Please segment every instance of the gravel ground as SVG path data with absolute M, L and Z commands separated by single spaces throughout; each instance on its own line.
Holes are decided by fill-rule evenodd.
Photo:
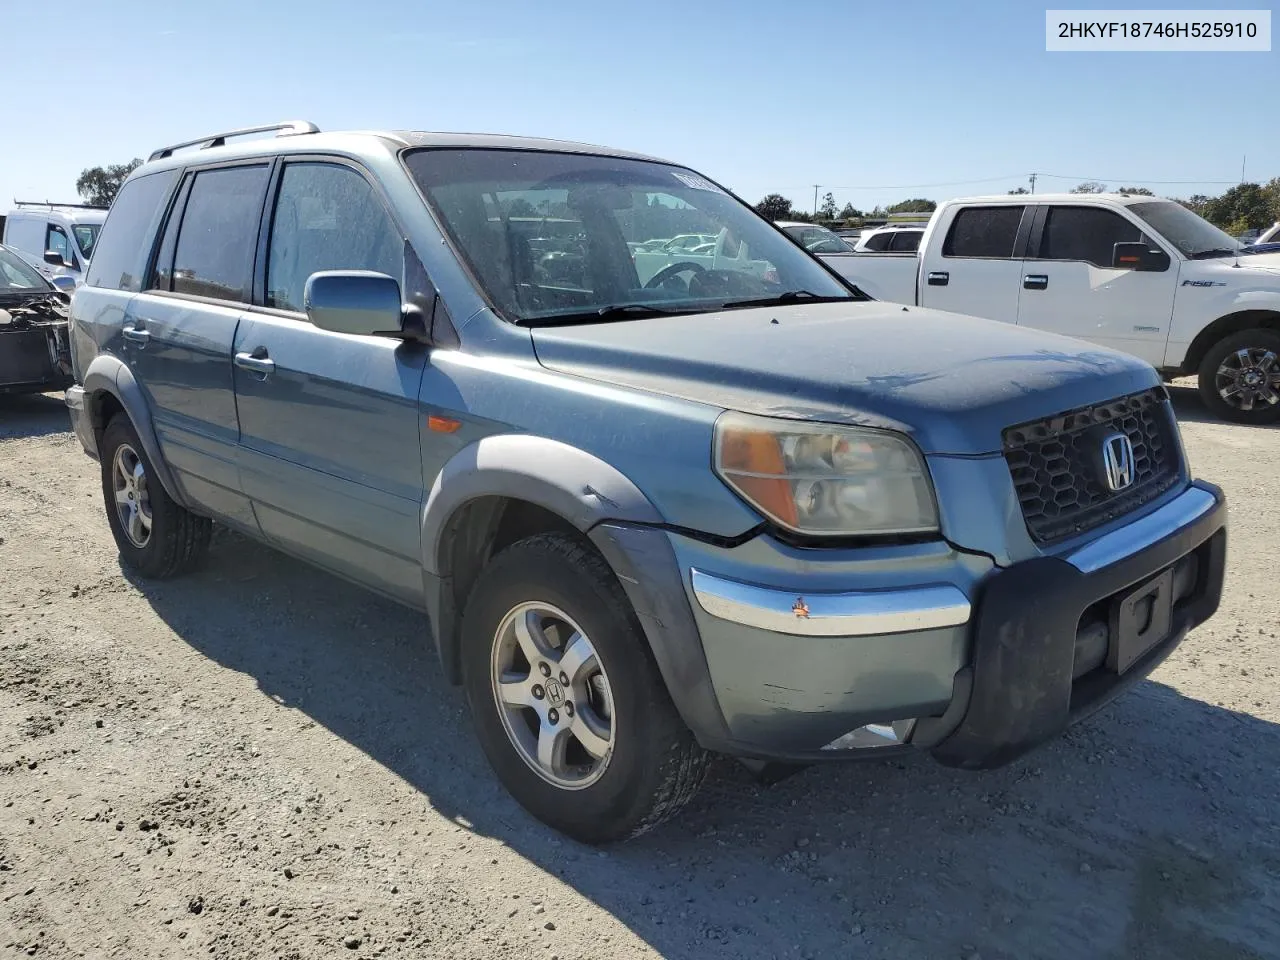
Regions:
M 1231 554 L 1224 605 L 1145 684 L 1059 741 L 1013 767 L 985 775 L 948 771 L 923 758 L 812 769 L 770 788 L 757 787 L 736 764 L 722 762 L 685 817 L 638 841 L 599 852 L 561 839 L 523 813 L 492 778 L 470 731 L 461 695 L 438 676 L 421 618 L 248 541 L 220 534 L 205 573 L 169 584 L 140 583 L 121 571 L 102 511 L 94 464 L 79 452 L 58 397 L 0 398 L 0 957 L 211 957 L 687 958 L 1251 958 L 1280 956 L 1280 651 L 1280 596 L 1271 567 L 1280 537 L 1280 431 L 1207 423 L 1193 392 L 1175 391 L 1194 469 L 1225 487 L 1231 502 Z

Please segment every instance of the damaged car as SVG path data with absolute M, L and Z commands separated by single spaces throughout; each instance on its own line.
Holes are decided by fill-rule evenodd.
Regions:
M 62 390 L 73 383 L 68 334 L 68 312 L 69 296 L 54 287 L 20 256 L 8 247 L 0 246 L 0 393 L 34 393 Z

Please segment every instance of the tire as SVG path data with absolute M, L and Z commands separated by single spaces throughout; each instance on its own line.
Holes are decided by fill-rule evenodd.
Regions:
M 1198 372 L 1198 390 L 1207 408 L 1219 418 L 1239 423 L 1258 425 L 1280 421 L 1280 332 L 1269 329 L 1257 328 L 1232 334 L 1212 345 L 1202 360 Z M 1262 377 L 1263 388 L 1247 388 L 1232 399 L 1223 396 L 1221 391 L 1243 383 L 1232 383 L 1234 377 L 1240 382 L 1249 375 L 1250 364 L 1254 372 L 1253 377 Z M 1241 351 L 1245 351 L 1246 359 L 1237 358 Z M 1277 397 L 1277 403 L 1268 402 L 1271 396 Z
M 124 565 L 151 579 L 167 579 L 195 570 L 206 558 L 212 527 L 211 521 L 188 511 L 173 501 L 158 478 L 128 416 L 121 413 L 113 417 L 103 432 L 100 448 L 102 492 L 109 524 Z M 125 473 L 134 475 L 133 485 L 122 481 Z M 136 526 L 129 518 L 135 513 L 141 518 Z M 117 504 L 117 492 L 129 499 Z M 145 521 L 149 510 L 149 529 Z
M 467 602 L 462 625 L 462 664 L 464 684 L 479 741 L 494 771 L 513 797 L 539 820 L 582 843 L 597 844 L 637 836 L 674 815 L 696 794 L 710 761 L 681 720 L 667 692 L 631 606 L 608 565 L 592 548 L 571 534 L 551 533 L 531 537 L 506 548 L 483 569 Z M 560 731 L 567 719 L 573 729 L 598 732 L 608 726 L 607 752 L 600 737 L 564 734 L 563 768 L 540 766 L 536 750 L 544 731 Z M 521 622 L 542 624 L 522 641 L 540 644 L 555 672 L 540 675 L 516 633 Z M 531 699 L 514 708 L 500 704 L 496 677 L 515 678 L 510 689 L 528 682 Z M 578 645 L 566 654 L 576 630 L 584 635 L 600 669 L 595 675 L 587 667 L 570 677 L 564 672 L 583 662 Z M 559 702 L 559 725 L 554 724 L 552 701 Z M 604 759 L 586 749 L 591 742 Z M 539 680 L 548 684 L 539 697 Z

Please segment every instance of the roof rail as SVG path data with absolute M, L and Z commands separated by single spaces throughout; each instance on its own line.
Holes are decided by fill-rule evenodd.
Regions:
M 62 203 L 47 201 L 20 201 L 15 199 L 13 202 L 15 207 L 32 206 L 36 206 L 52 208 L 67 208 L 99 210 L 105 210 L 109 208 L 103 205 L 76 203 Z
M 210 135 L 160 148 L 150 154 L 148 160 L 152 161 L 171 156 L 175 151 L 190 147 L 198 147 L 202 149 L 224 146 L 228 138 L 277 131 L 277 136 L 287 136 L 308 134 L 321 132 L 315 124 L 307 121 L 286 121 L 278 123 L 238 129 Z

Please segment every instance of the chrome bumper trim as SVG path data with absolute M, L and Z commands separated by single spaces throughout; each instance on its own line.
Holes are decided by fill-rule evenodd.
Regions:
M 1120 561 L 1171 535 L 1181 528 L 1192 523 L 1215 506 L 1217 500 L 1213 494 L 1199 487 L 1191 487 L 1173 500 L 1151 513 L 1103 536 L 1071 553 L 1064 558 L 1083 573 L 1091 573 Z
M 909 588 L 831 593 L 796 593 L 729 580 L 691 568 L 691 581 L 694 595 L 704 611 L 718 618 L 783 634 L 806 636 L 870 636 L 958 626 L 968 622 L 971 614 L 970 601 L 958 587 L 948 584 L 935 584 Z

